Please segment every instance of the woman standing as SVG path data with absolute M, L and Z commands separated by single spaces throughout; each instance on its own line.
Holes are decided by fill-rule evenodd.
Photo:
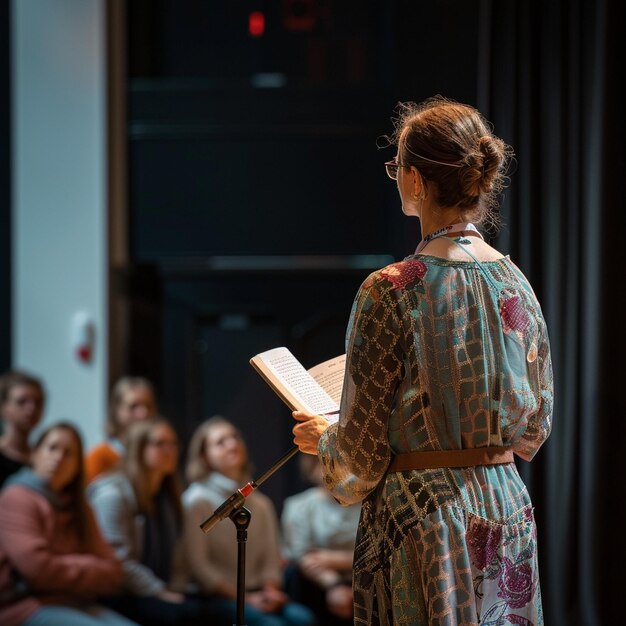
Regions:
M 132 622 L 95 603 L 97 596 L 117 593 L 122 583 L 121 564 L 103 539 L 83 493 L 82 445 L 79 434 L 71 424 L 62 422 L 45 429 L 33 447 L 32 468 L 24 468 L 9 478 L 0 496 L 0 622 L 5 626 L 43 626 L 54 624 L 69 626 L 131 626 Z
M 504 177 L 510 150 L 475 108 L 437 97 L 418 105 L 405 105 L 394 135 L 398 155 L 385 165 L 389 176 L 396 180 L 404 214 L 419 217 L 423 237 L 414 255 L 369 275 L 356 296 L 347 334 L 347 362 L 339 423 L 329 427 L 323 417 L 295 412 L 294 440 L 305 453 L 318 454 L 324 468 L 325 485 L 344 503 L 363 502 L 354 562 L 355 624 L 414 624 L 475 626 L 488 623 L 543 624 L 537 561 L 536 531 L 531 500 L 513 461 L 513 453 L 529 462 L 550 433 L 553 393 L 549 340 L 542 312 L 529 283 L 512 261 L 485 242 L 474 223 L 488 222 Z
M 209 595 L 224 618 L 234 618 L 236 614 L 237 570 L 237 542 L 235 525 L 229 520 L 222 521 L 207 534 L 199 533 L 199 526 L 226 499 L 240 487 L 250 480 L 247 449 L 240 433 L 231 422 L 220 416 L 215 416 L 198 426 L 190 442 L 187 460 L 187 479 L 191 483 L 183 495 L 183 502 L 186 512 L 185 539 L 186 554 L 192 580 L 203 594 Z M 278 520 L 271 499 L 256 490 L 247 497 L 245 505 L 251 513 L 246 550 L 246 564 L 245 573 L 246 591 L 245 618 L 248 626 L 308 626 L 315 622 L 313 614 L 304 606 L 291 602 L 283 589 L 283 573 L 280 560 Z
M 182 525 L 181 491 L 177 473 L 179 453 L 177 434 L 164 417 L 132 424 L 127 433 L 127 450 L 122 460 L 120 469 L 97 479 L 88 486 L 88 495 L 96 512 L 104 534 L 122 561 L 124 576 L 123 595 L 112 601 L 112 607 L 145 626 L 159 626 L 203 624 L 212 616 L 206 602 L 185 596 L 177 582 L 177 572 L 182 571 L 180 537 Z

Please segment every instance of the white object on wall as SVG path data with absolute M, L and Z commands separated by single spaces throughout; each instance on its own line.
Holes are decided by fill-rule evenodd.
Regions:
M 13 241 L 13 366 L 25 369 L 42 378 L 48 395 L 42 426 L 60 419 L 68 419 L 79 425 L 86 449 L 102 438 L 107 399 L 108 372 L 107 335 L 107 86 L 105 0 L 11 0 L 12 155 Z M 87 311 L 94 333 L 97 328 L 97 350 L 92 349 L 88 366 L 68 348 L 73 317 L 77 311 Z
M 71 349 L 72 353 L 77 360 L 85 365 L 90 364 L 94 356 L 95 344 L 95 327 L 92 317 L 85 311 L 78 311 L 72 316 L 71 327 Z

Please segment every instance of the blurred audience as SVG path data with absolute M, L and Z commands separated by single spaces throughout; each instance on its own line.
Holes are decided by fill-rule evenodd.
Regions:
M 222 615 L 232 623 L 236 615 L 237 563 L 238 547 L 234 523 L 229 519 L 221 521 L 206 534 L 199 530 L 200 524 L 211 515 L 220 504 L 251 479 L 249 468 L 247 449 L 240 432 L 231 422 L 220 416 L 215 416 L 201 424 L 196 430 L 190 442 L 186 466 L 187 480 L 191 483 L 182 496 L 185 509 L 185 546 L 190 578 L 202 593 L 212 596 Z M 271 499 L 256 490 L 246 498 L 245 506 L 251 513 L 245 556 L 246 560 L 245 575 L 246 592 L 245 617 L 247 626 L 297 626 L 315 624 L 314 614 L 302 605 L 292 602 L 283 589 L 284 574 L 279 551 L 279 524 Z
M 110 600 L 110 606 L 145 626 L 163 626 L 217 624 L 206 600 L 185 595 L 180 591 L 184 585 L 178 584 L 176 572 L 183 572 L 181 561 L 183 554 L 180 541 L 182 526 L 181 488 L 178 475 L 179 446 L 176 433 L 165 417 L 132 423 L 125 433 L 126 452 L 120 461 L 119 469 L 96 478 L 88 487 L 88 496 L 95 510 L 103 532 L 123 563 L 124 581 L 123 596 Z
M 0 378 L 0 419 L 2 423 L 2 434 L 0 438 L 0 488 L 7 478 L 30 462 L 30 452 L 29 437 L 32 431 L 40 422 L 44 408 L 45 394 L 42 381 L 21 371 L 14 370 L 4 373 Z
M 32 468 L 24 467 L 8 478 L 0 495 L 0 623 L 4 626 L 47 626 L 53 624 L 68 626 L 130 626 L 132 622 L 95 602 L 98 595 L 116 593 L 123 582 L 121 565 L 108 544 L 104 541 L 84 494 L 83 452 L 81 438 L 74 426 L 63 421 L 46 428 L 33 447 Z M 40 408 L 42 396 L 40 386 L 30 385 L 38 393 L 33 395 L 33 404 Z
M 155 391 L 151 382 L 145 378 L 128 376 L 119 379 L 112 388 L 106 425 L 107 439 L 90 450 L 85 459 L 87 482 L 91 482 L 94 478 L 111 470 L 119 460 L 125 449 L 126 433 L 131 424 L 156 416 L 157 410 L 157 404 Z
M 290 565 L 288 569 L 287 587 L 292 597 L 314 610 L 320 623 L 326 626 L 347 626 L 353 622 L 352 567 L 356 535 L 360 512 L 360 505 L 341 506 L 324 486 L 322 468 L 317 456 L 304 454 L 299 457 L 300 468 L 305 479 L 314 486 L 285 499 L 281 519 L 284 553 Z

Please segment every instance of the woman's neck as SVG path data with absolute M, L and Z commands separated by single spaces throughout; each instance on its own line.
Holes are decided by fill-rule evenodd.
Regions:
M 422 239 L 443 228 L 459 223 L 464 222 L 463 218 L 456 210 L 448 209 L 449 210 L 441 209 L 437 210 L 431 210 L 423 211 L 420 219 L 420 223 Z
M 239 469 L 227 469 L 220 472 L 221 474 L 232 480 L 236 482 L 242 482 L 244 478 L 244 472 Z

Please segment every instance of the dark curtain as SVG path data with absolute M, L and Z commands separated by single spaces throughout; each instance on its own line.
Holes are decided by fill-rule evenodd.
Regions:
M 556 399 L 552 435 L 531 464 L 518 464 L 533 498 L 539 529 L 540 570 L 546 626 L 626 624 L 622 606 L 625 556 L 623 536 L 624 462 L 626 458 L 626 417 L 621 386 L 626 386 L 624 359 L 626 351 L 622 318 L 626 312 L 621 261 L 626 247 L 624 188 L 625 173 L 623 108 L 618 93 L 626 33 L 623 0 L 495 0 L 481 5 L 479 107 L 494 124 L 496 132 L 512 144 L 517 154 L 502 214 L 503 226 L 494 243 L 509 254 L 530 278 L 546 316 L 552 344 Z

